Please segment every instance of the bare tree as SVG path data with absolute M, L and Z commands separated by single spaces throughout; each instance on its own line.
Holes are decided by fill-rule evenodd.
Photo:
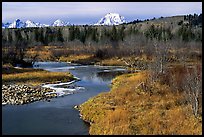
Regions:
M 202 73 L 203 72 L 199 73 L 197 68 L 195 67 L 194 66 L 191 70 L 191 71 L 188 69 L 186 77 L 184 82 L 186 83 L 183 83 L 185 92 L 187 96 L 187 99 L 192 106 L 192 109 L 193 113 L 195 116 L 196 117 L 198 116 L 199 104 L 200 103 L 199 98 L 200 97 L 202 96 Z
M 149 70 L 153 71 L 152 72 L 151 77 L 150 77 L 152 82 L 153 82 L 159 79 L 159 76 L 165 73 L 165 66 L 168 62 L 169 46 L 166 42 L 162 43 L 157 42 L 159 41 L 153 40 L 154 51 L 152 51 L 154 54 L 154 61 L 150 63 L 149 64 Z
M 157 44 L 158 43 L 154 41 L 154 45 L 156 53 L 155 58 L 156 68 L 159 73 L 164 73 L 164 69 L 166 63 L 167 65 L 168 60 L 169 46 L 167 43 L 163 43 Z

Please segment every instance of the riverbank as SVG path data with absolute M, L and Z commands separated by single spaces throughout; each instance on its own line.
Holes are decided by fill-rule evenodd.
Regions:
M 48 102 L 50 98 L 57 97 L 57 94 L 53 89 L 47 88 L 42 87 L 43 84 L 57 83 L 64 82 L 68 82 L 72 81 L 76 79 L 71 73 L 65 72 L 49 72 L 41 69 L 25 68 L 15 68 L 11 66 L 5 65 L 2 68 L 2 105 L 9 104 L 15 105 L 31 103 L 32 102 L 42 100 L 48 100 Z
M 202 117 L 195 118 L 194 114 L 193 116 L 190 104 L 185 102 L 185 97 L 182 93 L 176 92 L 172 92 L 170 88 L 166 85 L 163 85 L 159 83 L 155 83 L 152 85 L 146 83 L 150 74 L 146 71 L 136 73 L 126 74 L 116 77 L 112 82 L 112 86 L 111 91 L 106 93 L 102 93 L 90 99 L 86 102 L 78 106 L 80 113 L 82 119 L 90 123 L 90 128 L 89 133 L 92 135 L 118 135 L 122 134 L 135 135 L 142 135 L 147 134 L 151 135 L 162 134 L 168 135 L 169 134 L 177 134 L 181 135 L 194 134 L 202 134 Z
M 116 57 L 104 59 L 99 59 L 101 58 L 94 57 L 94 55 L 85 55 L 81 54 L 83 55 L 71 55 L 67 57 L 65 57 L 63 56 L 58 59 L 58 61 L 68 62 L 80 64 L 85 65 L 93 65 L 108 66 L 126 66 L 128 65 L 124 63 L 121 58 Z
M 81 81 L 73 80 L 77 82 L 61 82 L 58 84 L 48 84 L 42 85 L 46 87 L 56 88 L 56 92 L 62 91 L 66 94 L 63 97 L 51 98 L 49 102 L 43 100 L 23 105 L 8 105 L 2 106 L 2 133 L 6 135 L 8 134 L 23 135 L 21 134 L 33 135 L 37 135 L 41 134 L 46 135 L 88 135 L 89 125 L 85 123 L 79 116 L 79 112 L 73 108 L 76 104 L 81 104 L 86 101 L 91 97 L 95 96 L 101 92 L 106 92 L 110 90 L 109 83 L 110 85 L 111 81 L 115 76 L 116 71 L 121 73 L 126 71 L 121 67 L 106 67 L 90 65 L 91 66 L 84 66 L 62 62 L 36 62 L 34 65 L 38 68 L 40 68 L 51 72 L 55 71 L 60 72 L 69 72 L 79 79 Z M 70 93 L 73 95 L 68 95 Z
M 27 51 L 26 56 L 26 57 L 31 58 L 37 54 L 39 55 L 37 59 L 39 61 L 53 61 L 64 62 L 75 63 L 83 65 L 95 65 L 112 66 L 127 66 L 121 59 L 121 58 L 116 57 L 101 59 L 103 58 L 98 58 L 93 55 L 95 54 L 86 53 L 88 54 L 82 54 L 84 53 L 78 54 L 71 54 L 63 55 L 65 54 L 54 55 L 54 53 L 50 52 L 54 49 L 57 50 L 70 51 L 70 49 L 68 48 L 60 47 L 62 48 L 55 46 L 43 46 L 39 52 L 36 48 L 32 48 Z

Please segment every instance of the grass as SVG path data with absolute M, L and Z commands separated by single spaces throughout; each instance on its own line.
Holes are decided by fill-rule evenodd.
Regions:
M 91 123 L 89 133 L 92 135 L 96 134 L 99 135 L 122 135 L 126 134 L 135 135 L 142 135 L 146 134 L 151 135 L 161 134 L 169 135 L 174 134 L 182 135 L 186 135 L 190 134 L 193 135 L 202 134 L 202 117 L 195 118 L 192 112 L 190 104 L 181 102 L 185 100 L 183 93 L 174 93 L 167 85 L 163 85 L 156 83 L 150 86 L 148 85 L 140 84 L 147 81 L 149 72 L 144 71 L 137 73 L 130 74 L 126 74 L 116 77 L 112 82 L 113 84 L 110 92 L 106 93 L 101 93 L 95 97 L 91 98 L 86 102 L 79 106 L 79 109 L 83 119 Z M 147 86 L 147 90 L 144 90 L 144 86 Z
M 26 57 L 31 58 L 37 55 L 38 55 L 37 59 L 40 61 L 54 61 L 69 62 L 90 65 L 88 64 L 94 65 L 94 64 L 98 65 L 111 66 L 126 66 L 126 65 L 122 60 L 117 57 L 114 57 L 106 59 L 100 59 L 93 56 L 95 55 L 88 53 L 90 54 L 86 53 L 76 54 L 68 53 L 70 52 L 80 50 L 84 50 L 82 49 L 72 49 L 66 47 L 48 46 L 41 46 L 40 49 L 38 47 L 32 48 L 29 49 L 26 53 Z M 55 56 L 53 52 L 51 51 L 59 52 L 59 55 Z M 126 58 L 128 58 L 127 56 Z
M 38 55 L 38 60 L 45 61 L 51 60 L 55 60 L 55 58 L 52 53 L 50 49 L 52 48 L 56 48 L 53 46 L 54 47 L 48 46 L 41 46 L 40 49 L 34 48 L 29 49 L 26 53 L 26 57 L 31 58 L 36 55 Z
M 76 61 L 86 59 L 88 59 L 94 55 L 90 55 L 82 54 L 80 55 L 72 55 L 65 57 L 66 56 L 61 56 L 59 59 L 59 61 L 68 62 Z
M 29 84 L 35 86 L 39 85 L 43 83 L 53 83 L 57 81 L 65 82 L 73 80 L 73 75 L 68 72 L 50 72 L 40 69 L 24 68 L 20 68 L 6 67 L 5 69 L 5 65 L 2 70 L 3 70 L 2 79 L 2 83 L 5 84 L 13 83 L 20 84 Z
M 99 65 L 108 66 L 125 66 L 126 64 L 124 62 L 117 58 L 109 58 L 111 59 L 106 59 L 102 60 L 98 63 Z
M 78 63 L 83 64 L 90 64 L 94 65 L 92 64 L 107 66 L 125 66 L 126 64 L 124 62 L 117 58 L 104 59 L 100 59 L 93 56 L 95 55 L 87 54 L 81 54 L 79 55 L 72 55 L 66 56 L 68 57 L 63 56 L 59 58 L 59 61 L 68 62 Z

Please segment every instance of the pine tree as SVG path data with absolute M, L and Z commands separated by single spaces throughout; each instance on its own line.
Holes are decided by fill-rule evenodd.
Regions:
M 92 30 L 92 39 L 93 41 L 98 42 L 98 37 L 97 28 L 96 28 Z
M 52 30 L 48 27 L 46 31 L 46 34 L 48 43 L 55 41 L 54 40 L 54 34 Z
M 117 30 L 115 25 L 113 25 L 111 33 L 111 43 L 113 48 L 117 48 L 119 43 L 118 42 L 118 37 Z
M 123 24 L 119 30 L 119 34 L 118 35 L 119 39 L 123 41 L 124 39 L 125 34 L 124 33 L 125 26 Z
M 61 30 L 62 29 L 58 29 L 57 40 L 57 41 L 64 42 L 63 36 Z
M 80 31 L 79 40 L 84 44 L 85 44 L 86 38 L 86 29 L 84 28 L 85 29 Z
M 111 40 L 113 41 L 117 41 L 118 39 L 117 34 L 117 30 L 115 25 L 113 25 L 111 33 Z
M 74 38 L 80 40 L 80 29 L 76 26 L 74 30 Z
M 8 41 L 12 43 L 13 39 L 12 36 L 12 32 L 10 31 L 8 31 Z
M 72 41 L 75 39 L 74 29 L 74 25 L 70 27 L 69 30 L 69 40 Z
M 38 42 L 39 40 L 39 35 L 38 28 L 35 28 L 34 32 L 35 40 L 36 41 Z

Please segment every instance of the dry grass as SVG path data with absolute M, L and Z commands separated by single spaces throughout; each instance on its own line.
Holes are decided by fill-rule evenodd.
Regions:
M 68 62 L 76 61 L 79 60 L 88 59 L 94 56 L 92 55 L 86 54 L 82 54 L 80 55 L 74 55 L 66 56 L 68 57 L 63 56 L 59 58 L 59 61 Z
M 101 63 L 98 64 L 102 65 L 109 66 L 125 66 L 126 64 L 122 61 L 117 58 L 112 58 L 110 59 L 105 59 L 99 62 Z
M 143 134 L 141 135 L 147 134 L 152 135 L 161 134 L 169 135 L 173 134 L 184 135 L 189 135 L 202 134 L 202 120 L 201 115 L 199 118 L 195 118 L 192 112 L 191 108 L 189 104 L 181 103 L 184 99 L 183 93 L 173 93 L 167 85 L 162 85 L 156 82 L 154 85 L 148 86 L 147 90 L 144 89 L 145 84 L 141 84 L 147 80 L 148 76 L 148 72 L 142 72 L 138 73 L 121 75 L 113 80 L 113 85 L 111 91 L 107 93 L 102 93 L 97 96 L 92 98 L 80 106 L 80 110 L 83 119 L 91 122 L 91 125 L 89 133 L 92 134 L 106 134 L 110 135 L 115 134 Z
M 54 58 L 50 49 L 52 47 L 46 46 L 41 46 L 39 49 L 35 48 L 33 48 L 29 49 L 26 53 L 26 57 L 31 58 L 35 56 L 36 55 L 38 55 L 38 60 L 45 61 L 49 60 L 53 60 Z
M 58 81 L 66 82 L 74 79 L 72 75 L 68 72 L 50 72 L 39 69 L 23 68 L 6 68 L 8 69 L 5 74 L 4 72 L 2 75 L 2 83 L 4 84 L 8 83 L 12 83 L 25 84 L 25 83 L 33 85 L 39 85 L 46 82 L 50 83 Z

